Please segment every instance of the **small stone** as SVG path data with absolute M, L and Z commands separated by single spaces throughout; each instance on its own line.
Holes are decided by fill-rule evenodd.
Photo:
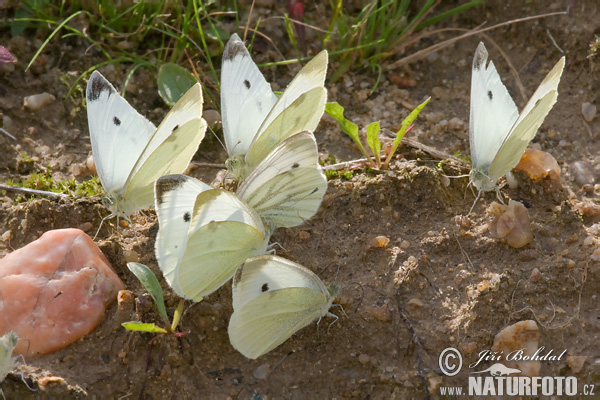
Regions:
M 91 231 L 93 229 L 94 225 L 90 222 L 85 222 L 78 227 L 78 228 L 87 233 Z
M 133 250 L 124 250 L 123 253 L 123 258 L 124 258 L 126 262 L 138 262 L 139 260 L 139 256 L 137 252 Z
M 593 168 L 589 162 L 583 161 L 576 161 L 570 164 L 569 163 L 568 173 L 570 178 L 574 180 L 577 185 L 581 187 L 588 184 L 593 185 L 595 182 L 595 174 Z
M 593 236 L 589 236 L 584 239 L 582 244 L 585 246 L 590 246 L 594 243 L 594 239 Z
M 55 101 L 55 97 L 51 94 L 44 92 L 44 93 L 32 95 L 24 98 L 24 107 L 29 109 L 33 111 L 37 111 L 45 107 L 49 104 Z
M 382 235 L 378 236 L 377 236 L 370 241 L 369 244 L 369 248 L 381 248 L 387 246 L 387 245 L 390 241 L 391 240 L 387 237 Z
M 126 322 L 131 320 L 134 314 L 135 310 L 135 298 L 132 292 L 128 290 L 120 290 L 117 295 L 117 300 L 118 304 L 117 309 L 117 319 L 119 323 Z
M 533 181 L 539 181 L 543 179 L 549 179 L 550 185 L 548 189 L 555 191 L 560 188 L 560 167 L 554 157 L 549 153 L 531 148 L 528 148 L 523 155 L 517 165 L 514 169 L 525 172 Z
M 539 269 L 540 268 L 535 267 L 532 271 L 530 275 L 530 280 L 536 280 L 540 278 L 541 277 L 541 273 Z
M 266 378 L 270 372 L 270 365 L 269 363 L 265 363 L 256 368 L 253 373 L 253 376 L 257 379 L 261 380 Z
M 305 231 L 300 231 L 299 230 L 298 235 L 299 240 L 304 241 L 305 241 L 309 240 L 311 236 L 309 232 Z
M 591 256 L 591 259 L 595 261 L 600 261 L 600 246 L 593 251 L 593 252 Z
M 358 357 L 358 361 L 362 364 L 364 365 L 370 362 L 370 357 L 368 355 L 364 354 L 360 354 Z
M 460 226 L 467 229 L 471 227 L 471 222 L 467 216 L 459 215 L 460 216 L 455 216 L 455 223 Z
M 592 122 L 595 117 L 597 113 L 597 107 L 593 103 L 585 102 L 582 105 L 581 111 L 584 118 L 587 122 Z
M 539 344 L 540 334 L 536 322 L 532 320 L 523 320 L 507 327 L 502 330 L 495 336 L 492 351 L 503 352 L 504 355 L 517 350 L 523 350 L 523 355 L 532 356 L 539 348 Z M 541 364 L 540 361 L 505 361 L 501 362 L 507 367 L 520 369 L 523 376 L 539 376 Z
M 92 176 L 97 176 L 97 172 L 93 155 L 90 155 L 86 160 L 86 165 L 88 169 L 88 170 Z
M 377 304 L 374 306 L 367 306 L 364 310 L 371 316 L 382 322 L 390 322 L 392 316 L 387 303 Z
M 220 123 L 222 119 L 220 113 L 216 110 L 208 109 L 210 110 L 204 110 L 202 115 L 207 124 L 207 126 L 212 127 L 218 123 Z
M 86 165 L 80 163 L 76 163 L 71 166 L 71 171 L 72 175 L 76 178 L 80 178 L 85 176 L 88 172 L 88 169 Z
M 116 297 L 118 290 L 123 289 L 124 285 L 114 271 L 100 250 L 90 237 L 78 229 L 62 229 L 46 232 L 37 240 L 20 249 L 16 250 L 0 260 L 0 292 L 4 298 L 0 305 L 0 335 L 11 330 L 15 331 L 20 337 L 14 354 L 22 354 L 29 358 L 57 351 L 92 331 L 103 318 L 106 308 Z
M 436 393 L 443 381 L 443 378 L 440 376 L 431 376 L 427 378 L 428 382 L 429 389 L 429 393 Z
M 416 298 L 412 298 L 406 303 L 410 306 L 418 307 L 422 307 L 424 304 L 420 299 Z
M 488 227 L 492 236 L 501 239 L 510 246 L 516 248 L 520 248 L 528 244 L 533 240 L 533 236 L 528 211 L 522 203 L 515 201 L 511 199 L 505 212 L 493 220 Z
M 464 354 L 473 354 L 478 348 L 479 347 L 477 342 L 468 342 L 464 344 L 461 349 Z
M 68 386 L 64 378 L 56 376 L 46 376 L 48 377 L 43 377 L 38 380 L 37 383 L 40 390 L 46 392 L 57 386 L 64 387 Z
M 567 269 L 571 270 L 571 269 L 575 268 L 576 264 L 574 260 L 570 259 L 567 259 L 565 260 Z
M 409 248 L 410 246 L 410 242 L 407 240 L 402 240 L 402 242 L 400 244 L 400 248 L 403 250 L 405 250 Z
M 6 230 L 0 237 L 0 241 L 8 243 L 14 236 L 11 230 Z
M 566 356 L 566 361 L 569 367 L 573 372 L 573 373 L 578 374 L 582 370 L 587 358 L 586 356 Z

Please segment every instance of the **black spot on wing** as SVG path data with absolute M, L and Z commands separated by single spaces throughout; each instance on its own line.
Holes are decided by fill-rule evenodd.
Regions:
M 169 175 L 161 177 L 157 181 L 155 187 L 155 196 L 159 205 L 163 204 L 164 198 L 164 194 L 180 187 L 186 182 L 185 176 L 181 175 Z
M 263 293 L 268 291 L 269 289 L 268 283 L 264 283 L 261 288 L 261 292 L 263 292 Z
M 172 133 L 174 132 L 179 128 L 179 124 L 177 124 L 173 127 L 172 132 Z
M 294 169 L 298 168 L 300 165 L 298 162 L 295 162 L 292 166 L 291 168 Z
M 249 90 L 251 88 L 251 84 L 248 80 L 244 80 L 244 82 L 243 82 L 245 87 Z
M 114 92 L 114 88 L 112 86 L 99 72 L 95 71 L 92 75 L 88 83 L 86 91 L 86 96 L 88 101 L 96 101 L 100 96 L 103 92 L 108 92 L 109 97 Z
M 120 126 L 121 122 L 121 121 L 118 117 L 114 116 L 116 117 L 113 117 L 113 121 L 114 125 L 119 126 Z
M 185 212 L 183 218 L 184 222 L 190 222 L 191 218 L 191 216 L 189 212 Z
M 319 188 L 317 187 L 313 189 L 309 195 L 311 195 L 317 192 L 318 192 Z
M 493 100 L 493 92 L 490 90 L 489 89 L 487 96 L 488 94 L 488 98 L 491 100 Z

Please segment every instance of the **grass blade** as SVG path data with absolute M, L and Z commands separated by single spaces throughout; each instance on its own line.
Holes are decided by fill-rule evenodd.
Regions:
M 131 272 L 135 275 L 144 287 L 152 297 L 157 307 L 160 316 L 168 327 L 169 321 L 165 307 L 162 288 L 153 272 L 145 265 L 133 262 L 129 262 L 127 266 Z

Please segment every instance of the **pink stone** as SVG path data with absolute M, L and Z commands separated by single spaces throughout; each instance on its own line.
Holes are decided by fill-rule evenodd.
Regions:
M 495 337 L 493 345 L 491 350 L 503 354 L 503 358 L 501 362 L 504 366 L 521 370 L 519 375 L 528 376 L 539 376 L 540 372 L 541 364 L 540 360 L 534 360 L 524 361 L 524 356 L 533 357 L 540 348 L 539 345 L 540 334 L 536 322 L 532 320 L 524 320 L 509 326 L 500 331 Z M 522 357 L 513 357 L 518 351 L 522 351 Z M 506 361 L 505 357 L 512 353 L 511 358 L 514 361 Z M 541 356 L 548 354 L 549 349 L 538 355 Z
M 0 335 L 12 330 L 18 334 L 19 341 L 12 356 L 21 354 L 29 358 L 54 352 L 70 344 L 93 330 L 101 320 L 108 304 L 116 298 L 117 292 L 125 287 L 110 265 L 108 261 L 90 237 L 79 229 L 62 229 L 45 232 L 39 239 L 12 253 L 0 260 Z
M 510 246 L 516 248 L 520 248 L 530 243 L 533 239 L 533 235 L 529 215 L 527 210 L 523 204 L 513 200 L 509 200 L 508 207 L 502 206 L 495 203 L 494 207 L 498 208 L 498 211 L 491 212 L 494 213 L 503 210 L 501 214 L 496 216 L 494 220 L 489 225 L 489 230 L 493 237 L 500 238 Z

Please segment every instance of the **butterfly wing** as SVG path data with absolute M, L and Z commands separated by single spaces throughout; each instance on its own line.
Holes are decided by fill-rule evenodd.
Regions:
M 471 94 L 470 123 L 469 129 L 470 141 L 470 148 L 473 170 L 479 172 L 485 176 L 489 176 L 488 170 L 501 146 L 518 117 L 518 110 L 507 89 L 502 82 L 492 61 L 487 64 L 488 53 L 482 41 L 477 48 L 473 62 Z M 474 182 L 476 187 L 481 188 L 479 182 Z M 484 189 L 488 191 L 492 187 Z
M 277 100 L 268 83 L 251 58 L 249 53 L 244 44 L 240 39 L 237 34 L 233 34 L 226 46 L 223 55 L 221 78 L 221 86 L 222 122 L 226 148 L 230 157 L 239 154 L 245 154 L 261 124 Z
M 153 204 L 154 200 L 153 188 L 155 180 L 162 176 L 182 173 L 186 168 L 197 150 L 206 130 L 206 123 L 202 118 L 202 93 L 200 85 L 196 84 L 180 99 L 163 120 L 143 151 L 130 174 L 124 195 L 123 214 L 128 215 L 137 210 Z
M 269 227 L 290 227 L 298 225 L 310 218 L 317 212 L 327 188 L 327 181 L 318 162 L 317 144 L 313 135 L 309 132 L 301 132 L 287 139 L 268 155 L 241 184 L 236 193 L 256 211 Z
M 197 196 L 193 211 L 186 249 L 177 268 L 178 287 L 182 290 L 178 294 L 182 297 L 196 301 L 200 301 L 202 297 L 212 293 L 232 277 L 238 267 L 250 256 L 265 253 L 269 236 L 256 212 L 234 194 L 220 189 L 213 189 L 201 193 Z
M 307 130 L 311 132 L 315 130 L 323 114 L 327 97 L 327 93 L 324 87 L 324 82 L 327 70 L 328 56 L 326 51 L 322 51 L 301 69 L 288 86 L 263 122 L 252 143 L 246 159 L 249 169 L 248 173 L 282 141 L 296 133 Z
M 17 344 L 18 338 L 17 334 L 11 331 L 3 335 L 0 339 L 0 384 L 8 373 L 14 367 L 14 363 L 12 357 L 12 353 Z
M 197 195 L 212 188 L 212 187 L 191 177 L 183 175 L 168 175 L 158 179 L 155 184 L 155 207 L 159 224 L 159 228 L 155 243 L 155 252 L 158 263 L 166 280 L 176 293 L 181 293 L 181 289 L 178 284 L 177 273 L 177 267 L 186 249 L 188 238 L 188 232 Z
M 232 346 L 249 358 L 254 359 L 268 352 L 278 346 L 299 330 L 318 318 L 326 314 L 333 300 L 332 296 L 319 278 L 309 270 L 295 263 L 277 256 L 268 255 L 250 258 L 238 270 L 234 278 L 232 289 L 234 311 L 229 322 L 228 332 Z
M 88 121 L 93 155 L 97 171 L 104 190 L 109 197 L 115 192 L 123 188 L 137 160 L 157 128 L 148 120 L 137 112 L 98 71 L 94 71 L 89 79 L 86 91 Z
M 534 93 L 502 144 L 491 166 L 489 171 L 491 179 L 496 180 L 512 170 L 518 163 L 529 143 L 534 137 L 545 118 L 556 102 L 558 95 L 558 87 L 564 66 L 566 57 L 562 57 L 548 74 Z

